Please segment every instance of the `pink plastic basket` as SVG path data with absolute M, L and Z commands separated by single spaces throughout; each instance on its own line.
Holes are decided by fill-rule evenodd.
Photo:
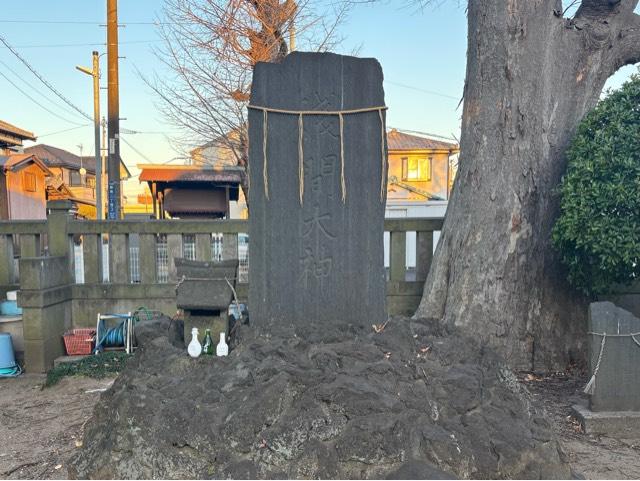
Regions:
M 87 328 L 78 328 L 66 332 L 63 336 L 67 355 L 87 355 L 92 353 L 95 341 L 95 335 L 96 333 L 95 329 Z

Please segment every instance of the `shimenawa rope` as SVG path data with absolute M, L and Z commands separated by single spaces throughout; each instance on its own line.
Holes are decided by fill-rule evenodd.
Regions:
M 339 117 L 340 133 L 340 169 L 342 202 L 346 203 L 345 159 L 344 154 L 344 115 L 355 114 L 378 111 L 381 129 L 381 177 L 380 200 L 384 203 L 386 178 L 385 132 L 383 112 L 387 107 L 383 106 L 344 110 L 329 111 L 307 110 L 293 110 L 281 109 L 252 105 L 247 106 L 251 109 L 263 111 L 263 181 L 265 196 L 269 201 L 267 141 L 268 135 L 268 113 L 298 115 L 298 147 L 299 203 L 303 205 L 304 189 L 304 115 L 330 115 Z
M 588 332 L 589 335 L 601 336 L 602 338 L 600 350 L 594 373 L 585 387 L 583 391 L 587 394 L 593 394 L 595 391 L 596 376 L 597 376 L 602 360 L 607 337 L 630 337 L 635 344 L 640 348 L 640 343 L 635 336 L 640 336 L 640 332 L 631 333 L 627 334 L 608 334 L 605 332 L 601 333 L 597 332 Z
M 606 333 L 604 333 L 601 343 L 600 351 L 594 372 L 592 376 L 587 384 L 584 389 L 585 394 L 593 394 L 595 391 L 595 387 L 596 377 L 598 373 L 602 359 L 605 345 L 606 341 Z

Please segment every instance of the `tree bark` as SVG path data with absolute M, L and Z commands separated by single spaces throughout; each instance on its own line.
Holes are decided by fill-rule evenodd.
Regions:
M 550 244 L 550 234 L 559 210 L 559 200 L 555 190 L 566 168 L 565 152 L 580 120 L 596 103 L 606 81 L 620 66 L 640 61 L 640 23 L 633 11 L 639 0 L 584 0 L 573 19 L 562 18 L 561 0 L 470 0 L 468 10 L 468 45 L 460 165 L 441 236 L 416 317 L 435 318 L 446 324 L 458 326 L 481 338 L 501 352 L 514 369 L 556 369 L 585 359 L 586 299 L 569 287 L 564 270 Z

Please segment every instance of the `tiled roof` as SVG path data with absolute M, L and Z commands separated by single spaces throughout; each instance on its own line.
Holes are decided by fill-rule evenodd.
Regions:
M 33 133 L 20 128 L 13 125 L 7 122 L 0 120 L 0 132 L 5 132 L 21 138 L 24 140 L 31 140 L 35 142 L 36 138 Z
M 197 166 L 184 166 L 176 165 L 174 166 L 141 164 L 137 166 L 141 171 L 139 178 L 140 181 L 171 182 L 181 181 L 188 182 L 215 182 L 233 184 L 240 184 L 242 180 L 242 168 L 237 168 L 214 169 Z
M 458 144 L 435 140 L 425 137 L 407 134 L 394 129 L 392 129 L 387 135 L 388 150 L 458 150 Z
M 23 163 L 30 161 L 37 165 L 44 171 L 46 175 L 50 175 L 51 173 L 47 167 L 40 161 L 36 155 L 28 153 L 21 154 L 11 154 L 7 156 L 0 156 L 0 167 L 5 171 L 9 171 Z
M 79 156 L 65 150 L 45 144 L 38 144 L 24 149 L 24 153 L 31 153 L 36 155 L 49 167 L 63 167 L 75 170 L 79 170 L 82 166 L 86 169 L 87 173 L 96 174 L 96 164 L 94 156 Z M 131 177 L 131 174 L 121 158 L 121 174 L 122 180 Z
M 24 149 L 25 153 L 35 154 L 49 167 L 64 167 L 77 170 L 83 167 L 90 173 L 95 174 L 95 158 L 91 157 L 83 157 L 81 162 L 81 157 L 62 149 L 44 144 L 38 144 Z

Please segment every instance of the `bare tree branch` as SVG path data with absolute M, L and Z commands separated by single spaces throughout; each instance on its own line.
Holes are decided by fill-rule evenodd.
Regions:
M 140 75 L 158 97 L 160 110 L 169 121 L 180 129 L 182 135 L 172 140 L 199 162 L 207 162 L 207 156 L 193 147 L 204 146 L 216 155 L 212 162 L 230 163 L 248 167 L 248 149 L 246 107 L 249 97 L 252 68 L 258 62 L 278 62 L 289 52 L 289 42 L 295 34 L 297 42 L 307 49 L 324 51 L 333 48 L 340 40 L 336 34 L 336 27 L 347 15 L 348 7 L 346 3 L 333 4 L 328 10 L 320 11 L 317 0 L 268 0 L 167 0 L 165 6 L 166 20 L 160 30 L 164 46 L 156 51 L 156 56 L 173 73 L 170 78 L 150 78 Z M 245 176 L 242 189 L 248 194 L 248 183 Z

